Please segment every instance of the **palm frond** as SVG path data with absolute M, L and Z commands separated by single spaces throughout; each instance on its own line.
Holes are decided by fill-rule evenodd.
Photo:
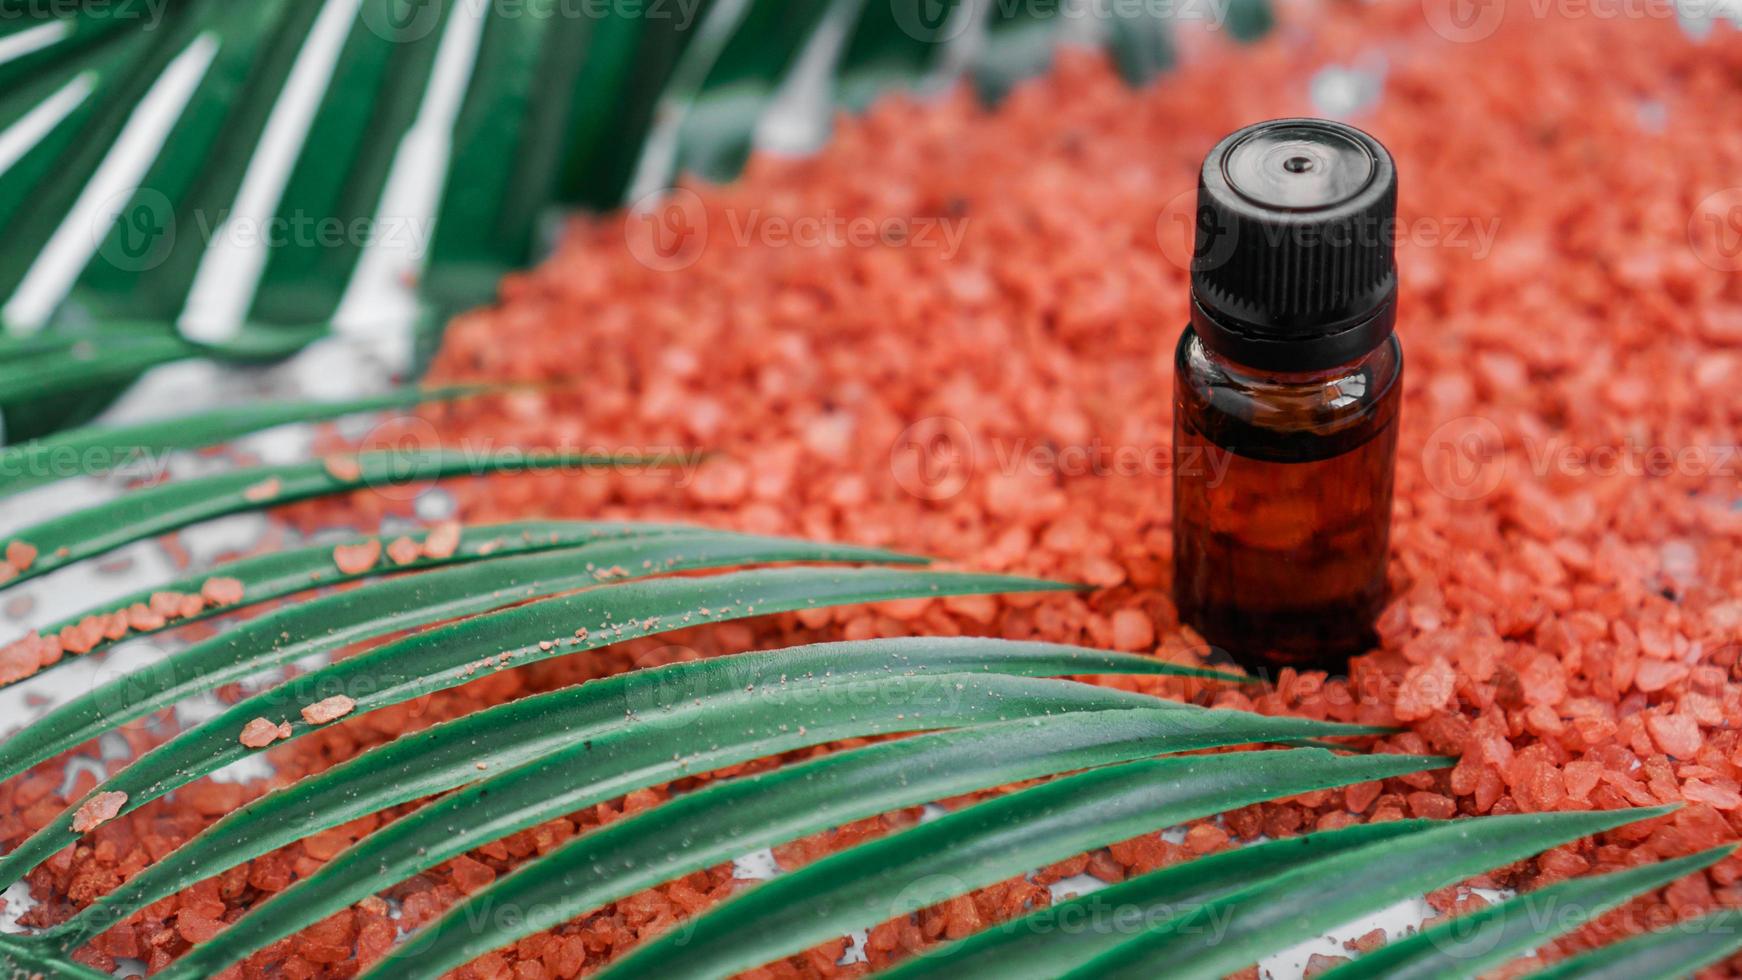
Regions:
M 354 844 L 177 959 L 163 974 L 177 980 L 212 975 L 384 888 L 519 831 L 647 788 L 845 739 L 899 736 L 699 788 L 596 829 L 525 863 L 368 965 L 370 976 L 434 976 L 519 939 L 736 856 L 892 810 L 1045 780 L 846 850 L 747 890 L 608 965 L 606 975 L 716 976 L 747 969 L 1094 848 L 1278 797 L 1447 767 L 1450 758 L 1348 752 L 1341 740 L 1385 730 L 1195 706 L 1067 679 L 1084 675 L 1154 675 L 1233 683 L 1244 678 L 1128 654 L 987 638 L 913 638 L 817 644 L 646 668 L 501 704 L 389 742 L 242 806 L 51 929 L 0 938 L 0 968 L 87 978 L 70 956 L 109 927 L 197 883 L 299 840 L 417 800 L 427 802 Z M 12 884 L 89 830 L 272 745 L 501 670 L 684 628 L 772 613 L 904 599 L 1073 589 L 1072 585 L 1010 576 L 893 568 L 925 559 L 879 549 L 657 524 L 531 522 L 444 532 L 442 547 L 383 562 L 378 536 L 347 542 L 368 560 L 341 561 L 325 546 L 245 559 L 152 591 L 196 590 L 223 576 L 225 601 L 177 623 L 341 583 L 356 584 L 255 616 L 63 704 L 0 745 L 0 778 L 8 778 L 155 709 L 317 655 L 330 661 L 248 696 L 132 760 L 0 859 L 0 884 Z M 970 936 L 896 968 L 898 977 L 967 972 L 1017 976 L 1220 975 L 1403 898 L 1668 809 L 1599 812 L 1568 812 L 1360 826 L 1248 847 L 1165 869 Z M 1497 964 L 1567 927 L 1532 913 L 1546 901 L 1597 911 L 1720 860 L 1725 847 L 1650 866 L 1558 884 L 1401 941 L 1346 968 L 1349 974 L 1431 974 Z M 226 512 L 269 471 L 279 496 L 323 492 L 329 466 L 312 463 L 231 473 L 139 490 L 41 528 L 84 529 L 59 564 L 90 556 L 146 526 L 179 527 Z M 1709 962 L 1742 943 L 1655 935 L 1581 959 L 1589 970 Z M 152 600 L 142 591 L 55 625 L 76 629 Z M 356 476 L 392 477 L 365 455 Z M 1085 913 L 1091 929 L 1054 928 Z M 354 644 L 374 644 L 345 660 L 331 657 Z
M 44 45 L 0 65 L 0 127 L 47 112 L 47 131 L 0 174 L 0 226 L 9 244 L 0 262 L 0 306 L 16 295 L 52 245 L 77 265 L 64 296 L 36 300 L 0 333 L 75 337 L 79 344 L 43 343 L 27 370 L 0 349 L 0 403 L 12 442 L 87 421 L 143 370 L 184 358 L 275 360 L 326 334 L 371 238 L 402 237 L 426 266 L 419 290 L 427 324 L 490 299 L 501 276 L 533 260 L 553 209 L 618 207 L 631 192 L 666 186 L 680 170 L 726 180 L 742 166 L 784 88 L 802 74 L 835 105 L 858 109 L 884 89 L 936 84 L 963 68 L 989 98 L 1048 66 L 1053 48 L 1068 36 L 1112 47 L 1128 77 L 1140 81 L 1166 66 L 1169 18 L 1153 12 L 1123 14 L 1083 35 L 1079 19 L 1025 5 L 937 3 L 933 0 L 694 0 L 688 3 L 591 5 L 583 13 L 553 0 L 504 5 L 435 0 L 165 0 L 8 17 L 7 29 L 46 31 Z M 208 343 L 184 339 L 177 328 L 217 240 L 235 232 L 232 221 L 272 229 L 318 228 L 274 237 L 233 330 Z M 135 179 L 105 202 L 86 200 L 113 148 L 127 135 L 140 142 L 142 104 L 165 120 Z M 426 213 L 391 193 L 406 161 L 432 161 L 437 172 Z M 293 147 L 275 182 L 260 175 L 263 146 Z M 302 117 L 282 105 L 292 89 L 315 93 Z M 1247 7 L 1245 37 L 1266 23 L 1261 1 Z M 949 55 L 966 43 L 977 51 L 967 62 Z M 87 253 L 66 247 L 75 237 L 92 245 Z M 828 103 L 814 122 L 826 127 Z
M 368 397 L 331 401 L 259 402 L 123 426 L 88 426 L 13 445 L 0 446 L 0 498 L 75 476 L 88 476 L 149 466 L 155 453 L 217 445 L 240 436 L 291 423 L 324 421 L 349 415 L 453 400 L 488 390 L 477 386 L 459 386 L 436 389 L 405 389 Z
M 268 553 L 220 565 L 202 572 L 116 598 L 48 624 L 34 632 L 59 642 L 55 660 L 38 668 L 20 669 L 17 677 L 0 673 L 0 688 L 68 662 L 64 655 L 98 653 L 117 643 L 231 613 L 316 588 L 411 571 L 426 571 L 447 566 L 574 547 L 604 540 L 699 529 L 682 525 L 634 524 L 612 522 L 530 521 L 460 528 L 450 552 L 444 543 L 431 552 L 432 530 L 412 530 L 403 535 L 368 535 L 351 537 L 328 544 Z M 336 564 L 335 553 L 376 557 L 366 566 L 350 572 Z M 402 538 L 418 546 L 416 557 L 392 557 L 393 542 Z M 892 562 L 909 560 L 895 553 L 882 553 L 881 560 Z M 186 601 L 191 597 L 201 598 L 197 611 Z M 234 583 L 214 587 L 213 579 Z
M 138 908 L 281 845 L 394 805 L 485 779 L 485 774 L 520 769 L 489 780 L 475 796 L 406 818 L 424 822 L 482 808 L 490 834 L 503 825 L 504 792 L 526 784 L 528 762 L 546 763 L 534 774 L 549 790 L 573 784 L 597 788 L 609 759 L 626 759 L 643 767 L 623 772 L 655 782 L 791 747 L 932 725 L 954 727 L 1058 711 L 1171 708 L 1175 705 L 1110 690 L 1017 683 L 1015 679 L 1089 673 L 1193 676 L 1229 680 L 1238 678 L 1138 657 L 1056 645 L 972 638 L 909 638 L 833 643 L 703 661 L 681 662 L 530 697 L 411 734 L 245 806 L 46 934 L 68 950 Z M 1194 712 L 1168 729 L 1178 743 L 1227 744 L 1227 739 L 1366 731 L 1281 719 Z M 647 731 L 718 731 L 720 741 L 702 754 L 652 758 L 623 752 L 625 735 L 644 748 Z M 523 821 L 569 805 L 536 795 L 514 819 Z M 450 830 L 443 828 L 417 847 L 451 850 Z M 562 765 L 579 751 L 587 766 Z M 311 899 L 331 906 L 331 895 Z
M 1228 809 L 1287 795 L 1449 766 L 1452 760 L 1404 755 L 1338 756 L 1321 749 L 1295 749 L 1136 761 L 1090 770 L 984 803 L 825 858 L 737 896 L 611 963 L 602 976 L 728 975 L 994 883 L 1072 855 Z
M 845 738 L 940 727 L 990 726 L 1004 734 L 1005 772 L 1041 775 L 1138 750 L 1136 745 L 1092 749 L 1090 741 L 1116 741 L 1105 725 L 1089 725 L 1082 736 L 1035 741 L 1036 724 L 1062 724 L 1079 712 L 1124 714 L 1151 699 L 1065 682 L 995 675 L 941 674 L 919 679 L 899 675 L 840 680 L 830 677 L 770 682 L 767 691 L 736 691 L 707 699 L 667 721 L 683 725 L 695 748 L 674 759 L 665 740 L 648 738 L 648 726 L 632 718 L 610 731 L 587 734 L 562 750 L 487 779 L 424 808 L 348 850 L 274 900 L 274 906 L 178 967 L 193 976 L 301 928 L 379 889 L 381 877 L 403 878 L 508 834 L 638 789 L 759 757 Z M 1240 728 L 1219 726 L 1207 713 L 1140 709 L 1156 716 L 1149 747 L 1164 752 L 1161 731 L 1180 749 L 1241 739 Z M 1003 781 L 985 769 L 991 749 L 976 755 L 953 754 L 944 762 L 962 767 L 957 776 L 971 789 Z M 891 788 L 922 778 L 929 764 L 921 760 L 942 744 L 940 735 L 900 740 L 912 769 Z M 1245 734 L 1306 732 L 1320 726 L 1270 724 L 1251 718 Z M 720 827 L 726 840 L 773 830 L 735 821 Z M 886 782 L 894 770 L 884 765 L 876 770 Z M 708 837 L 692 825 L 688 838 Z
M 1742 949 L 1742 909 L 1725 908 L 1558 962 L 1532 976 L 1538 980 L 1673 980 L 1691 975 Z
M 1475 974 L 1529 950 L 1556 935 L 1569 931 L 1635 896 L 1712 865 L 1735 852 L 1733 843 L 1670 860 L 1601 875 L 1567 880 L 1458 917 L 1392 943 L 1323 975 L 1334 980 L 1386 978 L 1431 980 L 1455 972 Z
M 956 573 L 913 573 L 866 569 L 840 571 L 823 576 L 811 570 L 748 571 L 696 579 L 649 580 L 556 598 L 469 619 L 400 640 L 309 673 L 248 698 L 141 757 L 82 797 L 78 807 L 107 792 L 124 794 L 131 809 L 259 750 L 241 744 L 239 734 L 258 717 L 291 727 L 284 739 L 298 738 L 315 726 L 298 719 L 303 709 L 336 694 L 351 698 L 361 714 L 465 683 L 481 671 L 498 670 L 701 623 L 730 621 L 754 614 L 921 597 L 1040 590 L 1059 587 L 1036 580 Z M 0 860 L 0 881 L 9 884 L 78 835 L 72 830 L 77 806 L 73 806 Z M 690 542 L 690 550 L 703 557 L 673 560 L 663 570 L 717 566 L 757 560 L 750 548 Z
M 1063 717 L 987 723 L 957 731 L 939 732 L 841 753 L 764 774 L 717 784 L 576 840 L 464 902 L 374 968 L 378 976 L 406 970 L 435 974 L 526 935 L 589 912 L 604 904 L 761 847 L 774 845 L 879 813 L 1032 778 L 1200 748 L 1302 737 L 1372 733 L 1367 729 L 1217 711 L 1191 712 L 1137 708 Z M 545 912 L 537 921 L 504 924 L 480 931 L 461 925 L 498 908 L 537 908 Z M 1254 753 L 1223 757 L 1229 765 L 1257 764 Z
M 883 551 L 656 526 L 643 531 L 632 526 L 619 533 L 594 525 L 599 534 L 575 547 L 507 557 L 418 576 L 397 578 L 311 600 L 253 619 L 146 668 L 114 679 L 64 703 L 0 746 L 0 778 L 5 778 L 120 724 L 274 667 L 307 657 L 330 654 L 354 642 L 600 584 L 678 570 L 725 567 L 739 562 L 856 560 L 910 562 L 914 559 Z
M 1023 917 L 971 935 L 900 964 L 883 974 L 891 980 L 972 976 L 996 976 L 1013 980 L 1041 980 L 1059 976 L 1117 946 L 1139 929 L 1164 921 L 1178 910 L 1188 910 L 1338 854 L 1361 849 L 1377 843 L 1405 838 L 1442 825 L 1436 821 L 1408 819 L 1343 828 L 1246 846 L 1181 863 L 1036 910 Z
M 13 532 L 6 546 L 29 549 L 32 559 L 0 585 L 0 590 L 145 538 L 177 530 L 205 520 L 368 487 L 377 488 L 441 478 L 564 468 L 583 468 L 658 463 L 641 457 L 560 451 L 544 452 L 507 451 L 478 453 L 440 448 L 372 451 L 343 459 L 237 468 L 208 476 L 170 482 Z
M 1553 846 L 1672 810 L 1673 806 L 1643 810 L 1540 813 L 1497 816 L 1475 821 L 1452 821 L 1406 838 L 1384 841 L 1339 854 L 1211 901 L 1119 945 L 1065 975 L 1071 977 L 1149 977 L 1164 963 L 1170 975 L 1213 980 L 1262 956 L 1311 938 L 1338 924 L 1505 863 L 1525 858 Z

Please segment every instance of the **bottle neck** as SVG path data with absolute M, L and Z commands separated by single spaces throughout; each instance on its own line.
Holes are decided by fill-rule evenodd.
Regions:
M 1307 378 L 1325 372 L 1342 370 L 1380 349 L 1395 330 L 1396 292 L 1394 286 L 1375 308 L 1348 320 L 1284 332 L 1265 328 L 1230 315 L 1194 289 L 1192 297 L 1191 324 L 1210 352 L 1248 371 L 1280 377 L 1298 375 Z

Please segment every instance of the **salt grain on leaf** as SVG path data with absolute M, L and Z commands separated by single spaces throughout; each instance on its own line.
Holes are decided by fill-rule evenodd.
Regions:
M 264 748 L 278 740 L 291 737 L 292 731 L 288 722 L 276 724 L 261 716 L 250 721 L 244 726 L 239 739 L 242 745 L 249 748 Z
M 86 833 L 115 818 L 128 800 L 128 794 L 120 792 L 104 792 L 96 795 L 79 807 L 73 818 L 72 829 L 78 833 Z
M 272 477 L 247 487 L 243 492 L 243 498 L 251 502 L 263 502 L 271 500 L 278 496 L 281 488 L 281 481 L 276 477 Z
M 337 546 L 334 551 L 335 564 L 342 573 L 349 575 L 362 574 L 374 566 L 380 557 L 382 546 L 379 539 L 371 539 L 357 544 Z
M 311 725 L 328 723 L 349 714 L 355 707 L 355 701 L 346 695 L 335 695 L 300 709 L 302 718 Z

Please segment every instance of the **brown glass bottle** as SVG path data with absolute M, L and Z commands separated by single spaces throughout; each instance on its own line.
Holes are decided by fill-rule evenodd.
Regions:
M 1403 355 L 1393 333 L 1396 281 L 1392 252 L 1396 176 L 1389 157 L 1372 137 L 1339 123 L 1296 119 L 1257 124 L 1225 138 L 1207 157 L 1200 184 L 1191 323 L 1179 340 L 1174 364 L 1174 594 L 1182 621 L 1251 669 L 1270 670 L 1284 666 L 1341 672 L 1348 658 L 1371 647 L 1373 622 L 1386 597 L 1386 572 Z

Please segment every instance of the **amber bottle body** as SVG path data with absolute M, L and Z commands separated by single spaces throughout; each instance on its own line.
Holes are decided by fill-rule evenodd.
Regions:
M 1174 590 L 1181 620 L 1247 668 L 1272 673 L 1284 666 L 1345 672 L 1347 659 L 1371 647 L 1374 621 L 1384 602 L 1402 364 L 1401 350 L 1394 335 L 1353 362 L 1313 373 L 1264 372 L 1243 366 L 1208 350 L 1195 329 L 1187 328 L 1176 350 L 1174 382 Z

